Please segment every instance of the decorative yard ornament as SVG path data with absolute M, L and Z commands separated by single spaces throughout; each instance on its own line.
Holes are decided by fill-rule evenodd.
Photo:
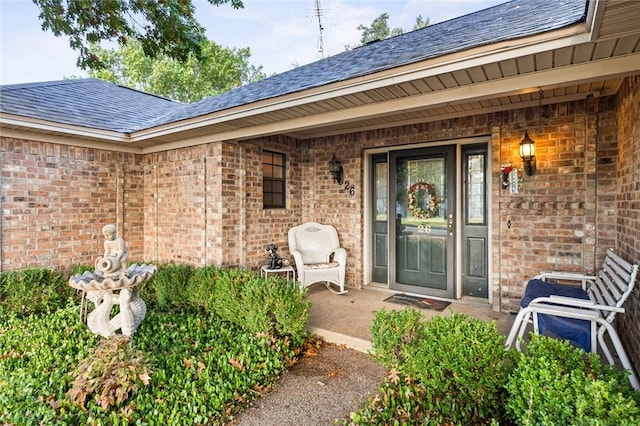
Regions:
M 104 255 L 95 260 L 95 270 L 72 276 L 69 280 L 69 285 L 74 288 L 83 292 L 82 311 L 83 317 L 86 309 L 86 299 L 90 300 L 96 307 L 87 317 L 87 325 L 92 332 L 103 337 L 110 337 L 120 330 L 123 335 L 131 337 L 146 315 L 146 304 L 139 296 L 140 289 L 143 283 L 155 275 L 157 271 L 156 266 L 146 264 L 127 266 L 128 253 L 125 241 L 116 235 L 116 225 L 110 224 L 103 227 L 102 232 L 105 238 L 104 245 Z M 119 304 L 119 314 L 111 316 L 113 308 Z
M 289 266 L 289 260 L 281 257 L 277 254 L 278 246 L 272 243 L 267 246 L 265 250 L 268 254 L 267 259 L 268 257 L 268 269 L 279 269 L 285 266 Z

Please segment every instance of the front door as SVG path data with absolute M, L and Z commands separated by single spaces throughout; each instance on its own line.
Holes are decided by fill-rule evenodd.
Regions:
M 488 175 L 486 142 L 396 151 L 371 155 L 370 251 L 371 281 L 387 285 L 390 289 L 412 293 L 451 298 L 462 296 L 488 298 L 488 258 L 489 252 L 487 187 Z M 456 210 L 456 200 L 461 203 Z
M 456 154 L 456 146 L 451 145 L 412 150 L 391 152 L 389 158 L 389 176 L 391 184 L 389 188 L 389 205 L 396 217 L 387 224 L 393 238 L 389 238 L 389 288 L 396 290 L 450 298 L 454 297 L 455 271 L 455 229 L 456 175 L 455 170 Z

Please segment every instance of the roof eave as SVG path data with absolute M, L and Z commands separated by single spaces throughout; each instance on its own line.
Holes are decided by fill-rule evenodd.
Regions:
M 118 145 L 118 150 L 137 153 L 141 152 L 140 148 L 131 145 L 131 136 L 127 133 L 117 132 L 67 124 L 35 118 L 0 112 L 0 126 L 2 136 L 8 137 L 29 139 L 34 137 L 38 140 L 48 142 L 91 147 L 98 147 L 108 149 L 113 149 L 114 145 Z

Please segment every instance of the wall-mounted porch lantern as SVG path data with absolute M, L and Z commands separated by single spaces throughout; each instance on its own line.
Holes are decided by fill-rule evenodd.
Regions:
M 339 161 L 336 158 L 334 153 L 333 156 L 329 163 L 329 168 L 331 175 L 335 182 L 337 182 L 340 186 L 343 182 L 343 169 Z
M 535 142 L 529 137 L 527 129 L 523 139 L 520 143 L 520 155 L 523 161 L 524 169 L 526 175 L 530 176 L 534 175 L 536 170 L 535 149 Z

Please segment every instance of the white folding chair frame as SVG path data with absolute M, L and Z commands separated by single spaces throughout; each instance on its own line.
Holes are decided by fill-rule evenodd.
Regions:
M 515 344 L 516 350 L 521 350 L 521 342 L 529 324 L 533 323 L 533 332 L 539 334 L 538 315 L 547 315 L 589 321 L 591 329 L 590 337 L 591 341 L 591 352 L 597 353 L 599 345 L 608 362 L 612 365 L 616 362 L 603 336 L 608 333 L 622 366 L 629 372 L 629 379 L 632 386 L 636 389 L 640 389 L 640 383 L 637 376 L 612 323 L 616 314 L 625 312 L 622 305 L 633 288 L 638 271 L 638 265 L 632 265 L 617 256 L 612 250 L 608 250 L 603 269 L 597 276 L 582 275 L 575 273 L 553 272 L 543 273 L 533 278 L 545 280 L 550 279 L 579 282 L 587 293 L 590 299 L 582 299 L 552 295 L 548 297 L 539 297 L 531 301 L 528 306 L 522 308 L 516 317 L 505 344 L 507 348 L 511 347 Z

